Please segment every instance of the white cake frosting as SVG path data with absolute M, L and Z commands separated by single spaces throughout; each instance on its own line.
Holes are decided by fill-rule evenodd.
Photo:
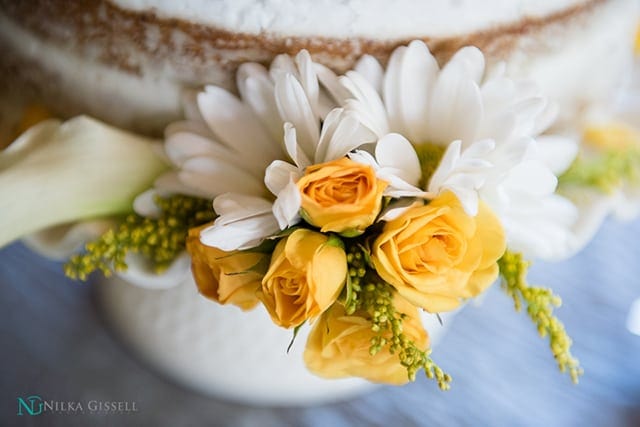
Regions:
M 265 32 L 295 36 L 360 37 L 380 39 L 432 36 L 450 36 L 464 34 L 514 22 L 527 18 L 544 17 L 572 6 L 583 4 L 586 0 L 379 0 L 230 0 L 115 0 L 116 4 L 125 9 L 140 11 L 152 11 L 160 16 L 179 18 L 242 33 L 257 34 Z

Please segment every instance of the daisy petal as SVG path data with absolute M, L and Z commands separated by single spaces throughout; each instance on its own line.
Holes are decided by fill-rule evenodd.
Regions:
M 480 158 L 488 156 L 495 148 L 496 145 L 494 140 L 490 139 L 485 139 L 476 141 L 463 151 L 461 158 L 463 159 Z
M 479 197 L 477 191 L 468 188 L 458 187 L 447 188 L 454 193 L 459 200 L 465 211 L 468 215 L 473 216 L 477 215 L 478 211 Z
M 473 80 L 463 78 L 464 71 L 454 67 L 445 67 L 438 77 L 433 89 L 433 93 L 428 116 L 428 123 L 438 124 L 430 128 L 427 141 L 441 144 L 446 143 L 454 139 L 461 139 L 465 145 L 469 144 L 476 136 L 483 113 L 483 105 L 479 87 Z
M 423 205 L 423 201 L 418 201 L 406 198 L 403 199 L 395 200 L 390 203 L 384 210 L 380 215 L 380 220 L 385 221 L 391 221 L 399 217 L 410 208 Z
M 408 183 L 413 185 L 417 185 L 421 178 L 422 173 L 419 160 L 414 148 L 408 140 L 399 134 L 391 133 L 380 139 L 376 145 L 375 152 L 376 158 L 381 167 L 388 167 L 398 171 L 397 176 Z
M 308 51 L 303 49 L 296 55 L 295 60 L 299 74 L 299 80 L 306 94 L 312 109 L 316 114 L 319 118 L 318 109 L 319 85 L 314 66 Z
M 300 175 L 300 169 L 287 162 L 276 160 L 270 164 L 265 173 L 265 184 L 272 194 L 277 195 L 284 189 L 291 180 L 293 175 L 296 180 Z
M 384 71 L 377 59 L 370 55 L 363 55 L 358 61 L 354 67 L 354 71 L 361 75 L 375 90 L 376 92 L 381 93 L 382 87 L 382 83 L 384 75 Z
M 541 159 L 548 168 L 557 176 L 565 172 L 575 159 L 578 152 L 578 145 L 576 141 L 570 138 L 553 135 L 544 135 L 536 138 L 538 149 L 538 153 Z
M 281 122 L 274 95 L 274 85 L 267 70 L 261 65 L 253 63 L 245 63 L 240 66 L 237 73 L 237 86 L 244 102 L 248 104 L 256 115 L 258 116 L 263 126 L 267 129 L 269 134 L 274 141 L 279 141 L 282 137 L 282 131 Z
M 320 159 L 328 159 L 327 154 L 331 140 L 331 136 L 335 133 L 336 128 L 337 128 L 344 111 L 342 108 L 333 108 L 327 115 L 324 121 L 319 139 L 314 156 L 315 163 L 321 163 L 325 161 Z
M 199 121 L 189 120 L 174 122 L 168 125 L 165 130 L 165 138 L 169 138 L 176 133 L 191 133 L 207 138 L 214 137 L 209 127 L 200 119 Z
M 348 153 L 364 144 L 374 142 L 376 137 L 356 119 L 353 114 L 346 113 L 341 109 L 336 109 L 327 116 L 318 145 L 318 151 L 315 158 L 315 163 L 321 163 L 337 159 L 344 156 Z
M 403 120 L 402 89 L 401 91 L 402 73 L 402 64 L 407 48 L 403 46 L 394 50 L 389 60 L 386 73 L 383 81 L 382 92 L 385 106 L 388 114 L 389 126 L 391 130 L 402 133 L 406 128 Z
M 341 77 L 340 81 L 342 85 L 351 95 L 352 99 L 347 100 L 347 105 L 350 110 L 358 112 L 360 117 L 364 119 L 363 124 L 370 129 L 380 137 L 389 132 L 389 127 L 387 119 L 387 114 L 383 103 L 378 93 L 373 86 L 370 85 L 363 76 L 350 70 L 346 75 Z
M 557 185 L 557 178 L 549 169 L 540 162 L 530 161 L 526 161 L 519 164 L 511 170 L 508 176 L 504 181 L 504 185 L 510 188 L 518 190 L 533 197 L 539 197 L 552 194 L 555 190 Z
M 559 109 L 557 104 L 552 102 L 548 102 L 543 110 L 535 119 L 534 125 L 532 131 L 534 135 L 543 133 L 546 130 L 551 126 L 558 116 Z
M 215 222 L 223 225 L 228 223 L 271 212 L 272 208 L 272 204 L 267 200 L 261 197 L 249 196 L 244 194 L 226 193 L 215 198 L 213 204 L 214 211 L 220 216 Z
M 301 204 L 301 197 L 299 189 L 293 180 L 290 180 L 282 191 L 279 193 L 277 198 L 273 205 L 273 214 L 277 221 L 281 230 L 294 225 L 300 221 L 300 217 L 299 213 Z
M 463 74 L 465 79 L 469 79 L 479 84 L 484 74 L 485 64 L 484 56 L 478 48 L 471 46 L 467 46 L 456 52 L 443 69 L 443 73 L 448 68 L 458 68 Z
M 405 135 L 417 142 L 428 142 L 428 135 L 429 125 L 427 113 L 429 106 L 433 84 L 439 69 L 437 62 L 425 44 L 421 41 L 415 41 L 410 43 L 404 56 L 401 71 L 401 81 L 399 85 L 402 110 Z
M 280 54 L 275 57 L 270 66 L 269 72 L 271 77 L 272 81 L 276 81 L 285 75 L 290 74 L 295 76 L 299 73 L 292 58 L 288 55 L 284 54 Z
M 341 105 L 348 99 L 350 95 L 344 87 L 342 87 L 336 74 L 327 67 L 318 63 L 314 63 L 315 71 L 318 79 L 323 88 L 328 92 L 329 97 L 335 102 Z M 326 117 L 326 114 L 322 115 Z
M 348 156 L 353 161 L 373 167 L 373 168 L 378 170 L 379 166 L 374 157 L 369 153 L 363 150 L 356 150 L 356 151 L 349 153 Z
M 198 94 L 198 104 L 205 121 L 224 144 L 252 160 L 257 164 L 263 163 L 265 158 L 272 159 L 276 158 L 280 153 L 278 147 L 273 145 L 254 113 L 237 98 L 225 90 L 214 86 L 206 86 L 206 92 Z M 256 146 L 262 147 L 260 151 L 255 150 Z
M 266 238 L 279 231 L 277 222 L 271 213 L 254 216 L 221 225 L 214 225 L 201 231 L 200 238 L 201 242 L 205 245 L 215 247 L 225 251 L 241 250 L 253 248 L 258 245 Z
M 461 141 L 457 140 L 452 142 L 448 147 L 443 156 L 438 166 L 429 180 L 428 190 L 432 192 L 439 192 L 441 186 L 444 182 L 446 178 L 451 172 L 460 157 Z
M 133 208 L 136 213 L 143 216 L 151 218 L 158 218 L 162 215 L 162 211 L 155 202 L 155 198 L 159 195 L 156 189 L 149 189 L 136 197 L 133 203 Z
M 272 204 L 263 198 L 228 193 L 217 197 L 214 201 L 214 210 L 220 216 L 215 220 L 214 225 L 203 230 L 200 235 L 202 244 L 226 250 L 244 249 L 256 246 L 265 238 L 279 231 L 276 219 L 271 213 Z
M 210 198 L 208 190 L 203 192 L 186 185 L 180 180 L 178 171 L 171 171 L 163 174 L 154 181 L 154 186 L 160 195 L 181 194 L 204 198 Z
M 303 169 L 310 165 L 311 165 L 311 160 L 300 147 L 297 140 L 297 132 L 295 128 L 291 123 L 285 123 L 284 128 L 284 139 L 285 145 L 287 152 L 298 168 Z
M 311 159 L 313 157 L 319 136 L 318 121 L 312 110 L 312 108 L 301 84 L 290 74 L 286 74 L 276 81 L 275 89 L 276 101 L 282 120 L 290 123 L 296 128 L 298 144 L 307 158 Z
M 524 135 L 533 135 L 533 132 L 536 125 L 536 118 L 545 111 L 547 102 L 546 99 L 539 97 L 532 97 L 519 102 L 511 107 L 511 111 L 515 113 L 517 118 L 515 135 L 519 136 Z
M 227 147 L 212 140 L 194 133 L 180 132 L 175 132 L 166 138 L 165 143 L 165 151 L 171 160 L 176 166 L 181 167 L 184 162 L 192 158 L 206 156 L 215 157 L 230 163 L 237 163 L 238 154 Z
M 227 192 L 235 192 L 256 195 L 260 195 L 264 193 L 264 185 L 262 180 L 236 167 L 218 159 L 210 158 L 195 158 L 187 161 L 183 164 L 182 169 L 178 175 L 181 181 L 187 185 L 207 193 L 210 199 L 220 194 Z

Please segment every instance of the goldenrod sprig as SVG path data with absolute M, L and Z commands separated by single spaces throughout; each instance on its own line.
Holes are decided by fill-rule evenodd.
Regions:
M 139 253 L 149 259 L 157 273 L 163 272 L 184 249 L 187 235 L 190 228 L 212 221 L 214 217 L 211 201 L 183 196 L 173 196 L 168 198 L 157 198 L 156 203 L 162 212 L 158 218 L 147 218 L 134 213 L 127 215 L 116 228 L 109 230 L 96 240 L 85 245 L 85 252 L 72 256 L 64 268 L 66 275 L 74 279 L 86 280 L 91 273 L 98 270 L 108 277 L 114 271 L 123 271 L 127 269 L 125 258 L 128 253 Z
M 524 302 L 529 317 L 536 325 L 541 337 L 549 337 L 549 344 L 555 359 L 561 372 L 568 372 L 573 382 L 577 383 L 579 377 L 583 372 L 578 360 L 572 356 L 570 349 L 572 341 L 566 332 L 564 326 L 553 313 L 553 308 L 561 306 L 561 299 L 552 293 L 551 289 L 531 286 L 527 282 L 527 274 L 529 263 L 523 259 L 521 254 L 507 251 L 499 261 L 500 273 L 502 277 L 502 287 L 509 296 L 513 299 L 516 311 L 520 311 Z
M 424 351 L 418 348 L 414 342 L 407 337 L 403 330 L 403 322 L 405 315 L 396 311 L 393 303 L 394 293 L 393 288 L 382 280 L 369 264 L 366 250 L 358 244 L 349 246 L 347 258 L 349 268 L 347 288 L 344 297 L 346 314 L 353 314 L 357 311 L 365 311 L 370 317 L 372 334 L 370 352 L 372 356 L 385 349 L 392 354 L 397 354 L 400 362 L 407 370 L 407 374 L 410 380 L 415 380 L 417 371 L 423 368 L 428 378 L 435 379 L 442 390 L 447 390 L 450 386 L 451 377 L 442 370 L 430 357 L 430 349 Z
M 625 183 L 636 185 L 640 185 L 640 149 L 634 147 L 622 149 L 606 151 L 597 157 L 592 159 L 582 158 L 579 157 L 564 174 L 559 177 L 560 188 L 567 186 L 584 186 L 593 188 L 605 193 L 610 193 Z

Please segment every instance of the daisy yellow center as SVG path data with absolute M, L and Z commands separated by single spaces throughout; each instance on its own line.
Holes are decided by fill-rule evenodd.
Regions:
M 421 168 L 421 179 L 419 185 L 422 189 L 426 188 L 431 177 L 437 168 L 446 150 L 445 146 L 432 143 L 422 143 L 413 145 L 418 156 Z

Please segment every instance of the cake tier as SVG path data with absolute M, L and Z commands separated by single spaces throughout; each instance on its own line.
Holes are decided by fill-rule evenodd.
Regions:
M 183 89 L 211 82 L 233 90 L 234 73 L 239 64 L 246 61 L 269 62 L 279 53 L 294 53 L 303 48 L 309 50 L 314 58 L 340 72 L 350 68 L 363 53 L 371 54 L 384 62 L 394 48 L 415 38 L 424 39 L 438 59 L 444 62 L 461 46 L 474 45 L 483 50 L 489 62 L 506 61 L 508 73 L 515 77 L 536 79 L 551 98 L 559 102 L 564 118 L 572 117 L 586 105 L 605 98 L 619 80 L 630 58 L 637 13 L 635 0 L 493 1 L 488 5 L 484 2 L 403 2 L 321 1 L 265 1 L 250 9 L 248 2 L 134 0 L 71 2 L 59 0 L 37 0 L 26 2 L 0 1 L 0 48 L 9 53 L 0 67 L 5 91 L 17 93 L 20 99 L 39 99 L 55 114 L 64 117 L 84 113 L 123 127 L 147 133 L 159 133 L 168 122 L 181 116 L 181 94 Z

